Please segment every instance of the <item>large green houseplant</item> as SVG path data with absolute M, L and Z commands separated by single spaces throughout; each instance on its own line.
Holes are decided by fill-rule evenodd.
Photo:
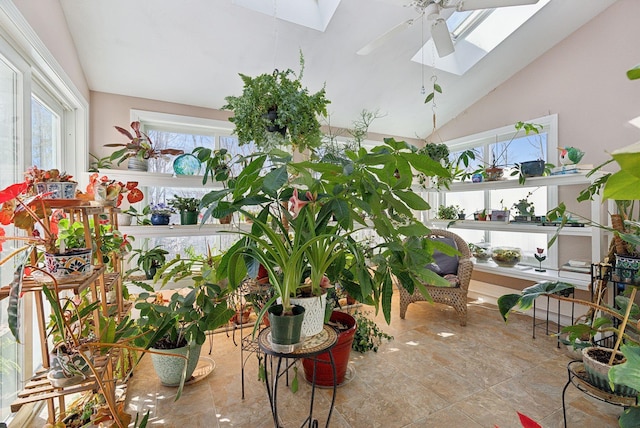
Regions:
M 221 275 L 228 276 L 232 287 L 238 287 L 245 272 L 255 278 L 260 264 L 270 264 L 269 280 L 280 285 L 287 275 L 286 284 L 278 292 L 284 299 L 299 290 L 306 278 L 310 278 L 313 288 L 317 289 L 325 274 L 331 284 L 338 282 L 357 300 L 383 309 L 386 320 L 390 321 L 392 286 L 395 279 L 412 293 L 415 287 L 422 288 L 418 279 L 443 283 L 441 278 L 424 267 L 432 260 L 422 239 L 430 231 L 413 215 L 413 210 L 429 209 L 429 205 L 419 196 L 411 191 L 412 168 L 429 175 L 448 174 L 441 165 L 416 153 L 416 148 L 402 141 L 388 139 L 370 151 L 361 149 L 357 152 L 347 151 L 345 157 L 331 163 L 320 160 L 294 162 L 291 155 L 279 151 L 253 156 L 245 169 L 222 190 L 213 191 L 203 197 L 204 218 L 230 211 L 242 211 L 254 220 L 251 230 L 240 232 L 242 238 L 227 251 L 221 265 Z M 353 233 L 359 229 L 372 229 L 379 238 L 371 257 L 372 267 L 363 269 L 363 262 L 371 255 L 355 243 Z M 260 207 L 260 213 L 254 217 L 250 212 L 253 206 Z M 288 258 L 291 254 L 300 254 L 292 261 Z M 328 246 L 323 251 L 320 244 Z
M 298 150 L 302 151 L 319 146 L 322 137 L 318 115 L 326 115 L 326 107 L 329 102 L 326 98 L 324 88 L 315 93 L 311 92 L 301 84 L 304 68 L 304 58 L 300 52 L 300 71 L 296 74 L 291 69 L 277 70 L 254 77 L 239 74 L 244 84 L 242 95 L 225 97 L 226 103 L 222 108 L 234 111 L 234 116 L 229 119 L 235 126 L 234 132 L 238 137 L 241 144 L 253 142 L 260 146 L 274 147 L 286 143 L 294 145 Z

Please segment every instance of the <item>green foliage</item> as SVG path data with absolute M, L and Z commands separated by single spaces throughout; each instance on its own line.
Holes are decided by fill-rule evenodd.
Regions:
M 174 349 L 192 342 L 202 345 L 206 338 L 206 332 L 215 329 L 228 323 L 235 311 L 227 306 L 227 290 L 216 284 L 204 282 L 198 285 L 188 286 L 188 293 L 176 292 L 172 294 L 168 303 L 157 301 L 157 295 L 144 292 L 139 295 L 135 307 L 140 310 L 140 317 L 137 322 L 144 334 L 136 339 L 136 344 L 145 348 L 152 347 L 163 349 Z
M 59 247 L 64 246 L 65 249 L 70 249 L 87 248 L 87 244 L 85 242 L 84 226 L 82 222 L 76 221 L 71 223 L 69 219 L 64 218 L 59 221 L 58 226 L 59 228 L 58 237 L 55 244 Z
M 151 214 L 151 209 L 149 205 L 145 205 L 141 211 L 138 211 L 135 207 L 131 206 L 126 210 L 121 213 L 126 214 L 135 217 L 137 225 L 151 225 L 150 218 L 145 218 Z
M 318 115 L 326 116 L 326 106 L 331 102 L 325 98 L 325 88 L 313 94 L 303 87 L 301 81 L 304 69 L 304 57 L 300 51 L 300 71 L 297 75 L 290 69 L 282 71 L 276 69 L 270 74 L 262 74 L 254 78 L 240 73 L 244 86 L 242 95 L 225 97 L 226 104 L 221 108 L 234 111 L 234 116 L 229 119 L 236 126 L 234 131 L 243 145 L 252 141 L 260 148 L 269 150 L 279 145 L 290 145 L 301 152 L 319 147 L 322 137 Z M 267 130 L 271 126 L 282 129 L 286 128 L 284 136 L 277 132 Z M 278 112 L 273 120 L 268 117 L 269 111 Z
M 232 158 L 227 149 L 222 148 L 213 150 L 205 147 L 195 147 L 192 152 L 200 161 L 205 167 L 202 183 L 205 185 L 210 177 L 212 181 L 221 182 L 226 182 L 230 177 L 231 170 L 229 165 L 232 160 Z
M 159 246 L 157 246 L 151 249 L 139 248 L 133 250 L 131 255 L 128 260 L 129 263 L 136 259 L 137 268 L 129 269 L 125 274 L 125 278 L 137 272 L 143 272 L 146 274 L 151 272 L 153 268 L 160 268 L 166 261 L 166 256 L 170 253 Z
M 272 284 L 283 283 L 285 273 L 291 283 L 308 276 L 312 269 L 321 272 L 316 267 L 329 263 L 326 273 L 333 284 L 337 282 L 358 301 L 376 306 L 381 305 L 386 319 L 390 320 L 392 280 L 395 276 L 412 293 L 419 280 L 434 275 L 436 281 L 445 281 L 426 268 L 430 253 L 422 242 L 429 231 L 414 215 L 414 210 L 430 209 L 430 205 L 411 189 L 414 170 L 433 176 L 449 177 L 449 172 L 438 163 L 425 156 L 418 155 L 416 146 L 389 138 L 371 150 L 346 151 L 340 164 L 314 159 L 302 162 L 293 162 L 290 154 L 272 151 L 268 154 L 255 154 L 234 180 L 230 180 L 226 189 L 211 191 L 202 198 L 203 220 L 231 212 L 241 212 L 254 220 L 251 230 L 241 232 L 242 238 L 228 250 L 223 259 L 220 270 L 221 277 L 229 277 L 231 286 L 236 288 L 246 273 L 255 278 L 259 264 L 271 266 L 270 280 Z M 378 244 L 366 252 L 354 245 L 353 232 L 370 224 L 379 238 Z M 298 210 L 289 210 L 286 202 L 294 197 L 294 189 L 298 190 Z M 314 248 L 323 244 L 335 249 L 336 258 Z M 375 268 L 364 269 L 358 268 L 369 257 Z M 281 290 L 283 295 L 295 291 L 299 283 Z M 304 253 L 293 258 L 293 248 Z M 295 265 L 293 273 L 281 267 Z M 256 208 L 261 211 L 256 215 L 251 214 Z M 303 230 L 297 238 L 293 232 Z M 291 228 L 287 233 L 286 224 Z
M 442 89 L 440 85 L 435 82 L 434 83 L 432 87 L 432 92 L 430 92 L 427 96 L 424 101 L 425 104 L 430 102 L 434 100 L 435 98 L 435 94 L 438 93 L 442 94 Z
M 362 353 L 372 350 L 376 352 L 384 339 L 389 341 L 393 339 L 393 336 L 389 335 L 381 330 L 376 323 L 372 320 L 364 313 L 357 311 L 353 315 L 356 320 L 356 330 L 354 336 L 354 340 L 352 344 L 352 350 Z
M 444 159 L 447 159 L 449 155 L 449 150 L 447 145 L 445 144 L 427 143 L 424 147 L 419 149 L 417 153 L 429 156 L 433 161 L 439 162 Z
M 510 311 L 517 306 L 524 311 L 531 308 L 535 299 L 542 295 L 561 293 L 567 290 L 574 289 L 573 285 L 564 282 L 550 281 L 544 281 L 523 289 L 521 294 L 509 294 L 499 297 L 497 302 L 498 304 L 499 311 L 504 321 L 506 322 Z
M 90 153 L 89 155 L 92 160 L 90 162 L 90 166 L 88 170 L 90 172 L 97 172 L 101 169 L 113 169 L 113 164 L 109 156 L 104 157 L 100 158 L 95 155 Z
M 527 199 L 533 194 L 530 192 L 525 196 L 527 197 L 521 199 L 516 203 L 512 204 L 512 208 L 516 209 L 519 215 L 524 216 L 535 216 L 535 208 L 534 203 Z
M 460 211 L 460 207 L 456 205 L 449 206 L 439 205 L 437 215 L 438 219 L 447 219 L 451 220 L 458 219 L 458 214 Z
M 186 211 L 197 212 L 200 208 L 200 199 L 193 197 L 181 197 L 174 194 L 173 198 L 167 201 L 168 205 L 174 208 L 179 212 Z

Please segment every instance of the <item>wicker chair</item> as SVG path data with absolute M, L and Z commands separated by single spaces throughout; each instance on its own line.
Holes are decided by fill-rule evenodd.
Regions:
M 457 285 L 452 287 L 438 287 L 425 284 L 427 290 L 434 302 L 441 303 L 453 307 L 457 312 L 461 326 L 465 326 L 467 319 L 467 296 L 473 268 L 472 255 L 467 243 L 459 236 L 449 231 L 433 229 L 431 235 L 435 237 L 448 237 L 454 240 L 461 255 L 459 259 L 457 273 L 456 275 L 448 275 L 444 278 Z M 411 295 L 401 284 L 395 283 L 399 291 L 400 301 L 400 318 L 404 319 L 406 314 L 407 308 L 410 303 L 422 301 L 427 301 L 423 295 L 416 288 Z

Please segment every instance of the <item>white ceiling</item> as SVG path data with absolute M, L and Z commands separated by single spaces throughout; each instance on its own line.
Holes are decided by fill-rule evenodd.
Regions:
M 385 116 L 373 122 L 370 131 L 397 136 L 424 138 L 432 132 L 431 106 L 423 103 L 425 96 L 420 93 L 423 72 L 428 93 L 432 70 L 410 60 L 421 46 L 421 25 L 417 23 L 369 55 L 360 57 L 355 52 L 392 27 L 417 15 L 413 8 L 398 6 L 398 0 L 342 0 L 324 32 L 301 26 L 235 5 L 231 0 L 60 0 L 91 90 L 211 108 L 221 108 L 225 96 L 241 94 L 242 86 L 238 73 L 253 75 L 286 68 L 298 70 L 299 48 L 303 51 L 306 62 L 303 81 L 310 91 L 317 91 L 326 83 L 332 126 L 349 127 L 362 109 L 377 110 Z M 438 127 L 443 125 L 525 66 L 612 4 L 616 0 L 552 0 L 543 9 L 463 76 L 438 71 L 437 76 L 444 93 L 437 98 Z

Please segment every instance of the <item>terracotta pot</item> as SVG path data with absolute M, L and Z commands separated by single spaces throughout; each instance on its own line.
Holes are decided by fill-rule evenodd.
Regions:
M 233 214 L 229 214 L 219 219 L 221 225 L 222 224 L 230 224 L 233 218 Z
M 494 167 L 492 168 L 487 168 L 485 169 L 486 179 L 488 181 L 497 181 L 502 179 L 504 170 L 503 169 L 503 168 L 498 167 Z
M 347 330 L 339 332 L 337 344 L 332 350 L 336 372 L 336 384 L 339 385 L 344 382 L 349 362 L 351 349 L 356 329 L 356 321 L 354 317 L 344 312 L 334 311 L 330 318 L 331 321 L 340 323 L 347 326 Z M 333 386 L 334 382 L 329 353 L 324 353 L 317 356 L 315 377 L 316 385 L 323 386 Z M 313 378 L 314 360 L 305 358 L 302 362 L 306 381 L 312 382 Z

